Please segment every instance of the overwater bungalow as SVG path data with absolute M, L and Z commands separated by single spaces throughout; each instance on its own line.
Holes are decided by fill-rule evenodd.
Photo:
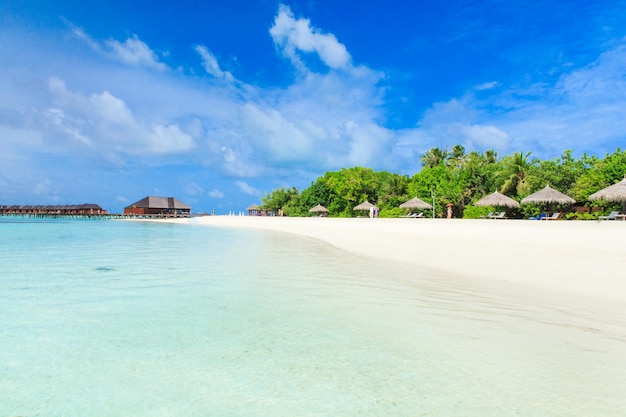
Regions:
M 78 205 L 0 205 L 0 215 L 28 215 L 51 216 L 67 216 L 69 215 L 84 216 L 107 215 L 109 213 L 100 206 L 96 204 L 82 204 Z

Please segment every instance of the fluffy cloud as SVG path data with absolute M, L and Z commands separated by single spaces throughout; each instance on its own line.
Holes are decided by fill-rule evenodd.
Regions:
M 381 168 L 390 167 L 392 163 L 388 158 L 390 145 L 393 138 L 393 133 L 387 129 L 372 123 L 361 126 L 356 123 L 350 121 L 346 123 L 345 133 L 350 139 L 350 150 L 347 159 L 347 166 L 362 165 Z
M 149 133 L 147 138 L 148 140 L 146 145 L 141 151 L 142 153 L 146 151 L 161 154 L 184 152 L 191 150 L 194 146 L 194 142 L 192 137 L 182 131 L 177 124 L 166 125 L 168 126 L 156 125 Z
M 315 139 L 318 139 L 326 133 L 312 122 L 309 130 L 305 119 L 299 123 L 288 119 L 278 111 L 271 108 L 262 110 L 256 105 L 249 103 L 242 106 L 242 126 L 248 137 L 254 138 L 251 142 L 252 147 L 262 154 L 261 156 L 269 162 L 291 162 L 302 161 L 311 156 Z M 315 132 L 317 126 L 319 131 Z
M 72 138 L 77 142 L 95 151 L 108 153 L 115 152 L 140 155 L 151 154 L 164 154 L 186 152 L 194 147 L 194 140 L 176 124 L 156 124 L 152 126 L 137 121 L 124 101 L 108 92 L 96 93 L 86 96 L 69 90 L 63 80 L 53 77 L 48 80 L 48 86 L 56 106 L 45 109 L 42 114 L 52 128 L 63 138 Z M 71 142 L 68 147 L 72 147 Z
M 299 52 L 316 53 L 324 64 L 333 69 L 343 69 L 348 68 L 351 64 L 351 58 L 345 46 L 339 42 L 333 34 L 328 33 L 324 33 L 320 30 L 311 26 L 310 21 L 304 18 L 296 19 L 288 6 L 281 5 L 272 27 L 270 33 L 276 45 L 280 50 L 284 56 L 291 60 L 294 65 L 300 69 L 304 69 L 306 67 L 302 61 Z

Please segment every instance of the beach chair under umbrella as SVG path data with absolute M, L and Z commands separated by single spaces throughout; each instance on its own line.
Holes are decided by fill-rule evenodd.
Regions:
M 500 215 L 498 214 L 500 207 L 519 208 L 519 203 L 515 200 L 505 195 L 495 191 L 495 192 L 482 198 L 475 203 L 476 206 L 485 207 L 495 207 L 497 211 L 496 213 L 491 213 L 486 218 L 505 218 L 504 212 Z M 501 217 L 495 217 L 491 214 L 499 215 Z

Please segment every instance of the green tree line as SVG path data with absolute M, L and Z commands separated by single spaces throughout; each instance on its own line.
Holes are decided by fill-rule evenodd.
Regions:
M 589 195 L 623 179 L 626 172 L 626 151 L 617 150 L 600 158 L 596 156 L 584 154 L 579 158 L 572 157 L 572 150 L 567 150 L 558 158 L 547 160 L 535 159 L 530 152 L 520 152 L 500 158 L 494 150 L 466 153 L 463 146 L 457 145 L 449 149 L 432 148 L 421 156 L 422 169 L 411 177 L 404 175 L 362 167 L 345 168 L 338 171 L 327 172 L 302 191 L 295 188 L 280 188 L 267 193 L 261 200 L 263 209 L 274 211 L 282 210 L 286 216 L 310 216 L 309 209 L 318 204 L 325 206 L 332 217 L 355 217 L 364 214 L 353 210 L 355 206 L 367 200 L 380 208 L 380 217 L 398 217 L 406 214 L 405 210 L 399 208 L 400 204 L 414 197 L 418 197 L 434 206 L 433 210 L 436 217 L 442 217 L 445 213 L 447 204 L 452 203 L 454 217 L 474 218 L 484 214 L 489 209 L 475 207 L 474 203 L 486 195 L 498 191 L 518 201 L 548 185 L 574 198 L 579 206 L 602 208 L 596 214 L 620 208 L 620 203 L 588 202 Z M 509 210 L 512 217 L 520 217 L 537 214 L 543 207 L 524 205 L 519 209 Z

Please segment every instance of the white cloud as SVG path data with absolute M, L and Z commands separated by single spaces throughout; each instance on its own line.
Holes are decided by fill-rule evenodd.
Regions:
M 157 54 L 144 42 L 140 40 L 138 36 L 134 35 L 123 42 L 115 39 L 109 39 L 101 43 L 97 41 L 90 36 L 82 29 L 77 27 L 66 19 L 61 19 L 68 25 L 75 36 L 83 41 L 98 53 L 132 66 L 143 66 L 153 68 L 159 70 L 163 70 L 167 68 L 165 64 L 159 61 Z
M 464 139 L 463 144 L 466 148 L 473 149 L 510 149 L 510 138 L 508 134 L 495 126 L 491 125 L 482 125 L 474 124 L 472 125 L 462 125 L 460 128 L 462 135 L 461 137 Z
M 295 125 L 292 121 L 288 120 L 278 111 L 274 109 L 267 109 L 263 110 L 252 104 L 245 104 L 242 109 L 242 126 L 250 138 L 254 138 L 251 144 L 256 150 L 262 152 L 264 157 L 274 161 L 300 161 L 310 156 L 315 138 L 305 133 L 301 127 Z
M 69 137 L 84 145 L 93 151 L 95 156 L 102 151 L 111 158 L 117 153 L 124 154 L 166 154 L 186 152 L 195 146 L 193 138 L 181 130 L 177 123 L 149 125 L 135 119 L 132 112 L 123 100 L 106 91 L 87 96 L 68 90 L 63 80 L 53 77 L 47 82 L 55 102 L 55 107 L 48 108 L 41 113 L 49 122 L 48 126 L 53 128 L 59 134 L 61 139 Z M 69 148 L 74 146 L 68 143 Z
M 222 172 L 227 175 L 242 178 L 250 178 L 259 174 L 263 169 L 264 165 L 264 161 L 257 159 L 248 143 L 242 141 L 238 147 L 221 146 L 219 149 L 219 155 Z
M 389 147 L 393 138 L 393 133 L 382 127 L 372 123 L 362 126 L 352 122 L 347 122 L 345 134 L 350 138 L 350 151 L 347 158 L 348 165 L 357 165 L 373 167 L 378 167 L 389 166 Z
M 83 30 L 77 27 L 72 23 L 66 19 L 62 17 L 62 21 L 69 26 L 72 32 L 76 37 L 80 39 L 86 43 L 94 50 L 99 52 L 103 52 L 101 47 L 99 43 L 92 38 Z
M 216 199 L 220 199 L 224 198 L 225 194 L 221 190 L 217 189 L 212 189 L 208 194 L 209 197 Z
M 115 58 L 127 64 L 141 66 L 151 67 L 160 70 L 166 69 L 166 65 L 160 62 L 155 52 L 150 49 L 147 44 L 139 39 L 136 34 L 132 36 L 134 37 L 126 39 L 123 43 L 113 39 L 105 41 L 105 44 L 108 48 L 110 54 Z
M 104 121 L 111 123 L 125 126 L 133 123 L 133 117 L 132 113 L 124 101 L 114 96 L 107 91 L 102 92 L 104 93 L 90 95 L 89 100 L 89 104 L 96 115 Z
M 283 54 L 299 69 L 304 69 L 305 67 L 300 57 L 299 52 L 316 53 L 324 64 L 333 69 L 345 69 L 350 67 L 351 63 L 351 58 L 345 46 L 339 42 L 333 34 L 328 33 L 324 33 L 320 30 L 311 26 L 309 20 L 304 18 L 296 19 L 289 7 L 285 5 L 281 5 L 272 27 L 270 33 L 275 43 L 280 49 Z
M 147 149 L 154 153 L 163 154 L 183 152 L 190 150 L 194 147 L 194 142 L 192 137 L 181 131 L 180 127 L 176 124 L 166 126 L 160 125 L 156 125 L 153 129 L 148 138 L 149 142 L 148 143 Z
M 234 79 L 231 73 L 227 71 L 222 71 L 217 61 L 217 59 L 205 46 L 201 45 L 197 45 L 195 48 L 196 52 L 201 56 L 204 68 L 207 73 L 217 78 L 232 82 Z
M 491 81 L 493 82 L 487 82 L 479 85 L 475 87 L 475 90 L 480 91 L 485 90 L 489 90 L 494 88 L 500 85 L 500 83 L 496 81 Z
M 235 182 L 236 186 L 240 189 L 240 191 L 246 194 L 257 197 L 261 195 L 261 191 L 249 185 L 245 182 L 240 180 L 236 181 Z
M 93 141 L 88 137 L 82 134 L 80 129 L 77 125 L 81 124 L 81 122 L 66 116 L 65 112 L 61 109 L 55 108 L 48 108 L 43 113 L 44 118 L 50 121 L 53 126 L 66 135 L 85 145 L 89 146 L 93 145 Z

